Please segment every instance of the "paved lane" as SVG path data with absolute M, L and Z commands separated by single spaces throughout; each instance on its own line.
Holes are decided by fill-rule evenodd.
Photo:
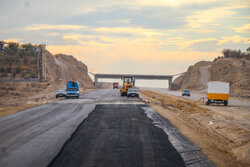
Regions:
M 140 105 L 129 104 L 127 105 L 112 105 L 97 105 L 95 110 L 90 115 L 80 126 L 50 166 L 54 166 L 61 167 L 59 166 L 90 167 L 94 166 L 97 167 L 112 167 L 110 166 L 119 167 L 167 167 L 165 166 L 173 167 L 184 166 L 184 163 L 181 157 L 173 147 L 168 139 L 168 136 L 159 128 L 155 127 L 150 119 L 146 115 Z
M 174 127 L 165 119 L 160 116 L 153 110 L 139 99 L 122 97 L 119 94 L 119 90 L 111 90 L 105 89 L 86 93 L 81 95 L 79 99 L 62 99 L 48 104 L 42 105 L 0 118 L 0 166 L 3 167 L 44 167 L 48 165 L 55 166 L 133 166 L 183 166 L 184 164 L 191 167 L 206 166 L 214 166 L 204 155 L 199 148 L 187 140 L 179 133 L 178 129 Z
M 94 110 L 95 106 L 94 104 L 56 104 L 51 103 L 32 108 L 10 115 L 0 118 L 0 166 L 3 167 L 42 167 L 47 166 L 54 157 L 60 150 L 65 141 L 69 139 L 71 135 L 76 129 L 79 124 L 87 117 L 90 112 Z

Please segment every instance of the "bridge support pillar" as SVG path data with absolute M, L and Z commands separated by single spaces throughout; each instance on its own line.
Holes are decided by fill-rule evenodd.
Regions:
M 94 84 L 95 88 L 99 87 L 98 86 L 98 77 L 95 76 L 94 81 L 95 79 Z
M 168 79 L 169 83 L 169 90 L 172 90 L 172 78 Z
M 135 86 L 135 81 L 137 80 L 133 79 L 133 86 Z

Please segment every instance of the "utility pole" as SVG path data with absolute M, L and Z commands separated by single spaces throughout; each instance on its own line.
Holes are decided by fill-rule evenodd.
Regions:
M 4 51 L 4 46 L 5 42 L 4 41 L 0 41 L 0 51 L 4 52 L 2 51 Z
M 42 71 L 43 77 L 46 81 L 46 45 L 44 44 L 40 45 L 42 46 Z
M 37 54 L 37 75 L 40 81 L 41 78 L 40 75 L 40 58 L 41 48 L 37 47 L 36 48 L 35 50 Z

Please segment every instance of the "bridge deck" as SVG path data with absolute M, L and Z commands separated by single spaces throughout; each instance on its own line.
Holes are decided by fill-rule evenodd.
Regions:
M 146 75 L 130 74 L 94 74 L 95 77 L 100 78 L 111 78 L 113 79 L 127 77 L 132 77 L 136 79 L 148 79 L 152 80 L 150 79 L 164 80 L 168 80 L 173 78 L 173 76 L 171 75 Z
M 134 79 L 134 81 L 138 79 L 151 80 L 168 80 L 169 82 L 169 89 L 171 89 L 173 75 L 146 75 L 130 74 L 93 74 L 95 78 L 95 87 L 99 86 L 98 85 L 98 80 L 99 78 L 106 79 L 121 79 L 125 77 L 133 77 Z

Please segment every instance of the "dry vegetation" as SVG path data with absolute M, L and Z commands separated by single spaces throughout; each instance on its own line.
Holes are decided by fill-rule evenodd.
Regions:
M 38 46 L 40 45 L 24 44 L 20 45 L 19 43 L 9 43 L 9 44 L 5 49 L 3 53 L 0 53 L 0 74 L 1 78 L 6 78 L 11 79 L 15 78 L 19 79 L 23 78 L 27 79 L 32 78 L 36 78 L 39 76 L 37 75 L 38 71 L 37 64 L 38 52 L 36 52 L 36 48 L 40 47 Z
M 208 110 L 207 108 L 204 108 L 197 104 L 197 102 L 191 102 L 178 99 L 166 95 L 160 94 L 159 93 L 148 90 L 144 91 L 143 90 L 143 95 L 144 94 L 151 97 L 160 102 L 162 103 L 160 104 L 164 106 L 164 107 L 178 110 L 186 112 L 194 113 L 198 111 L 205 112 L 209 111 Z

